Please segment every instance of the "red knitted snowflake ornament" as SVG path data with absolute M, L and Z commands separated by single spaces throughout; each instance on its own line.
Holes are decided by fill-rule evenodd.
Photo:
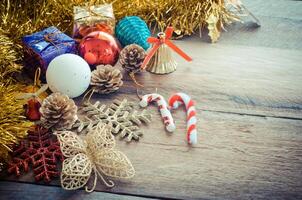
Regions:
M 39 126 L 35 126 L 30 130 L 28 132 L 28 142 L 25 140 L 22 141 L 19 146 L 16 147 L 12 153 L 12 160 L 8 164 L 8 173 L 15 173 L 17 177 L 21 175 L 22 171 L 27 172 L 29 171 L 29 166 L 32 166 L 36 181 L 40 181 L 43 180 L 47 183 L 51 181 L 54 177 L 58 177 L 60 173 L 57 169 L 58 162 L 62 162 L 64 158 L 61 152 L 60 148 L 59 143 L 48 129 L 43 128 Z

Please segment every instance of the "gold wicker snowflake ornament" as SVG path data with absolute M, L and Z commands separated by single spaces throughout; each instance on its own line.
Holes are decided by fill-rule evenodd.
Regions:
M 111 132 L 114 136 L 119 135 L 121 139 L 126 139 L 128 143 L 134 140 L 138 141 L 143 134 L 139 127 L 143 124 L 149 124 L 151 121 L 151 115 L 146 109 L 141 112 L 134 110 L 134 105 L 132 102 L 128 102 L 127 99 L 120 101 L 116 99 L 112 101 L 112 102 L 109 106 L 103 105 L 98 100 L 93 104 L 89 102 L 85 102 L 81 108 L 81 114 L 86 116 L 84 121 L 79 119 L 72 127 L 75 132 L 86 133 L 88 131 L 100 122 L 107 124 L 111 127 Z
M 87 135 L 85 135 L 83 139 L 74 132 L 68 131 L 58 132 L 57 136 L 60 143 L 61 151 L 66 158 L 63 163 L 61 175 L 61 186 L 67 190 L 75 190 L 85 186 L 90 178 L 92 173 L 94 174 L 94 179 L 92 188 L 90 190 L 87 185 L 84 189 L 88 192 L 94 191 L 97 183 L 97 178 L 99 177 L 107 187 L 113 187 L 115 183 L 111 180 L 106 180 L 106 176 L 116 178 L 129 178 L 134 177 L 135 171 L 129 159 L 121 152 L 115 149 L 115 142 L 114 137 L 111 133 L 110 126 L 100 123 L 89 131 Z

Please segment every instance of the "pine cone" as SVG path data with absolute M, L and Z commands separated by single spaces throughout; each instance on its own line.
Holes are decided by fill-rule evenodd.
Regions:
M 120 70 L 111 66 L 112 65 L 98 65 L 94 71 L 92 73 L 90 86 L 91 84 L 95 92 L 102 94 L 108 94 L 116 91 L 120 88 L 119 87 L 123 85 L 122 76 L 122 74 Z
M 134 44 L 133 44 L 126 46 L 120 53 L 119 62 L 121 65 L 127 72 L 132 73 L 136 73 L 140 71 L 140 68 L 146 56 L 146 53 L 144 49 L 138 45 Z
M 59 93 L 53 93 L 45 99 L 44 100 L 41 107 L 40 106 L 41 119 L 42 125 L 47 128 L 52 128 L 55 130 L 59 130 L 70 129 L 72 126 L 76 121 L 78 119 L 77 114 L 77 107 L 75 104 L 75 102 L 66 95 L 63 95 Z

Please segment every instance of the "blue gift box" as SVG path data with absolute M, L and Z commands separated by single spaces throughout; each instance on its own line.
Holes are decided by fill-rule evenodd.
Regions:
M 39 67 L 41 68 L 41 72 L 42 78 L 44 77 L 49 63 L 57 56 L 67 53 L 72 53 L 76 54 L 77 52 L 76 43 L 74 39 L 63 33 L 55 27 L 51 25 L 51 27 L 45 29 L 39 32 L 29 35 L 23 37 L 22 40 L 24 48 L 24 56 L 25 66 L 28 72 L 33 76 L 35 71 Z

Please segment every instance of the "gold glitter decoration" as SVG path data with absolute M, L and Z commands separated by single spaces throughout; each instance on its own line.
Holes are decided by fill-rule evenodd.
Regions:
M 19 56 L 17 51 L 15 51 L 14 46 L 15 46 L 13 42 L 0 27 L 0 81 L 2 81 L 14 72 L 16 72 L 20 70 L 21 69 L 21 65 L 16 63 L 20 60 L 20 56 Z

